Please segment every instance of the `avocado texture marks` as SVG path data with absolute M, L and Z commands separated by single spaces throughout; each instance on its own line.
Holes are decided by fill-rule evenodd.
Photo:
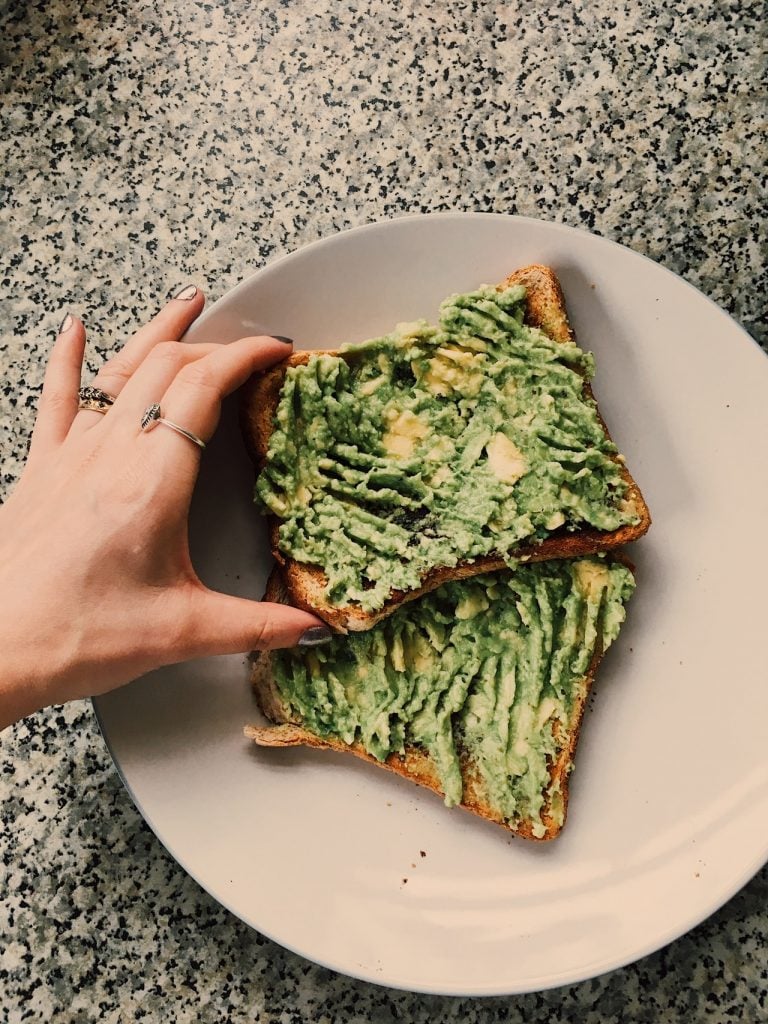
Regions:
M 422 322 L 401 325 L 389 335 L 347 347 L 338 354 L 320 354 L 287 369 L 256 493 L 258 505 L 279 518 L 279 550 L 288 557 L 323 569 L 327 601 L 337 606 L 355 603 L 364 611 L 381 610 L 392 593 L 414 591 L 429 570 L 495 554 L 512 566 L 516 546 L 542 541 L 554 531 L 613 530 L 639 521 L 617 454 L 602 424 L 587 384 L 594 371 L 593 358 L 571 341 L 556 341 L 524 322 L 526 290 L 522 285 L 498 289 L 488 287 L 444 301 L 437 327 Z
M 416 748 L 425 751 L 433 763 L 447 805 L 465 803 L 468 772 L 497 820 L 513 825 L 523 820 L 531 823 L 532 835 L 539 838 L 562 825 L 565 812 L 563 788 L 594 663 L 617 636 L 635 580 L 625 565 L 596 556 L 581 559 L 544 562 L 448 583 L 397 610 L 368 631 L 335 638 L 329 645 L 307 652 L 296 649 L 271 653 L 275 689 L 285 721 L 297 723 L 317 737 L 360 747 L 379 762 Z

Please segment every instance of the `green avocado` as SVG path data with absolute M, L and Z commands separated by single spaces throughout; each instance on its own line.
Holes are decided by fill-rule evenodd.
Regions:
M 413 591 L 428 570 L 496 552 L 514 565 L 514 551 L 523 541 L 538 542 L 555 530 L 593 527 L 607 532 L 639 520 L 626 501 L 626 485 L 592 399 L 583 391 L 593 372 L 593 358 L 572 343 L 557 342 L 523 323 L 525 288 L 517 286 L 501 291 L 489 287 L 444 301 L 438 328 L 422 322 L 400 325 L 392 334 L 346 348 L 342 356 L 319 355 L 287 371 L 256 497 L 262 510 L 280 516 L 279 549 L 295 560 L 321 567 L 327 578 L 326 598 L 333 605 L 357 603 L 366 611 L 381 609 L 393 591 Z
M 365 632 L 332 639 L 331 643 L 308 652 L 295 649 L 272 653 L 275 684 L 291 718 L 319 736 L 360 743 L 370 754 L 382 761 L 412 745 L 425 749 L 435 763 L 448 806 L 462 802 L 462 757 L 469 757 L 477 768 L 488 803 L 508 822 L 531 818 L 536 836 L 544 833 L 541 810 L 549 799 L 553 818 L 561 825 L 564 810 L 558 788 L 551 785 L 548 768 L 573 728 L 573 710 L 596 650 L 605 650 L 617 637 L 635 581 L 625 566 L 599 557 L 543 562 L 449 583 L 397 609 L 392 616 Z

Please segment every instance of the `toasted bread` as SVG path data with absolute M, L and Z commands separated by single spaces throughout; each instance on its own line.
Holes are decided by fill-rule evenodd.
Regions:
M 319 616 L 340 632 L 367 630 L 390 614 L 403 602 L 415 599 L 446 582 L 504 568 L 507 563 L 500 555 L 489 554 L 449 566 L 436 566 L 422 575 L 420 586 L 406 592 L 394 590 L 381 608 L 369 612 L 353 602 L 340 606 L 331 603 L 326 596 L 327 577 L 320 566 L 299 562 L 281 552 L 279 539 L 280 519 L 268 516 L 272 554 L 284 570 L 286 587 L 292 604 Z M 589 527 L 573 532 L 565 528 L 556 529 L 538 543 L 522 543 L 510 554 L 521 561 L 537 561 L 575 556 L 613 550 L 642 536 L 651 524 L 650 513 L 639 489 L 620 455 L 615 458 L 627 489 L 625 501 L 639 521 L 611 531 L 603 531 Z M 246 444 L 258 473 L 264 468 L 285 373 L 289 367 L 307 364 L 318 352 L 303 351 L 294 353 L 285 361 L 263 374 L 254 375 L 243 389 L 241 405 L 241 425 Z M 574 333 L 568 319 L 561 287 L 553 271 L 546 266 L 532 265 L 514 272 L 498 286 L 499 290 L 518 284 L 526 286 L 525 324 L 538 328 L 558 343 L 574 341 Z M 584 382 L 584 394 L 594 399 L 589 383 Z M 330 351 L 325 354 L 345 356 L 344 352 Z M 608 430 L 598 411 L 598 416 L 607 436 Z
M 548 761 L 548 775 L 539 823 L 525 817 L 508 821 L 489 801 L 478 767 L 464 750 L 461 755 L 462 808 L 528 839 L 547 840 L 555 838 L 562 830 L 568 807 L 569 780 L 587 699 L 603 654 L 602 647 L 598 641 L 586 674 L 575 683 L 569 721 L 563 726 L 559 721 L 555 723 L 554 734 L 557 746 L 555 756 Z M 443 790 L 435 762 L 422 746 L 407 745 L 402 753 L 392 753 L 383 762 L 371 755 L 360 742 L 346 743 L 334 735 L 320 736 L 305 728 L 301 721 L 294 720 L 277 687 L 273 671 L 273 651 L 253 654 L 251 678 L 257 700 L 264 715 L 274 724 L 245 726 L 245 735 L 261 747 L 286 747 L 303 746 L 352 754 L 442 795 Z M 286 602 L 289 597 L 282 573 L 276 568 L 269 579 L 265 600 Z M 631 569 L 631 564 L 619 557 L 625 566 Z

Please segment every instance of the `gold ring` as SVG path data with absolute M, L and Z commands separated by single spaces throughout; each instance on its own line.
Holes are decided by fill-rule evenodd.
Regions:
M 115 398 L 99 388 L 94 386 L 84 386 L 79 389 L 78 393 L 79 405 L 79 409 L 85 409 L 102 413 L 106 413 L 110 407 L 115 403 Z

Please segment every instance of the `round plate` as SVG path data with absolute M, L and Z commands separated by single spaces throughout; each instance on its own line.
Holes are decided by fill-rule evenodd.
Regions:
M 576 758 L 568 822 L 559 840 L 534 845 L 460 811 L 450 811 L 432 794 L 349 757 L 320 752 L 259 750 L 241 735 L 244 724 L 258 720 L 243 657 L 212 659 L 163 669 L 95 702 L 103 732 L 124 781 L 145 819 L 174 857 L 215 898 L 256 929 L 314 961 L 359 978 L 411 990 L 450 994 L 512 994 L 579 981 L 637 959 L 687 931 L 734 894 L 768 858 L 768 701 L 764 624 L 768 506 L 765 441 L 768 436 L 768 360 L 728 315 L 675 275 L 623 247 L 574 229 L 515 217 L 459 214 L 407 218 L 365 227 L 318 242 L 261 270 L 212 306 L 189 333 L 189 341 L 224 340 L 266 331 L 294 337 L 301 348 L 328 348 L 388 331 L 396 322 L 435 317 L 440 300 L 453 292 L 497 281 L 531 261 L 552 265 L 560 277 L 577 337 L 597 358 L 596 390 L 602 411 L 655 518 L 649 535 L 630 550 L 639 578 L 625 629 L 601 669 Z M 191 533 L 194 560 L 208 585 L 259 598 L 270 564 L 264 529 L 251 504 L 252 478 L 231 403 L 206 455 L 193 507 Z

